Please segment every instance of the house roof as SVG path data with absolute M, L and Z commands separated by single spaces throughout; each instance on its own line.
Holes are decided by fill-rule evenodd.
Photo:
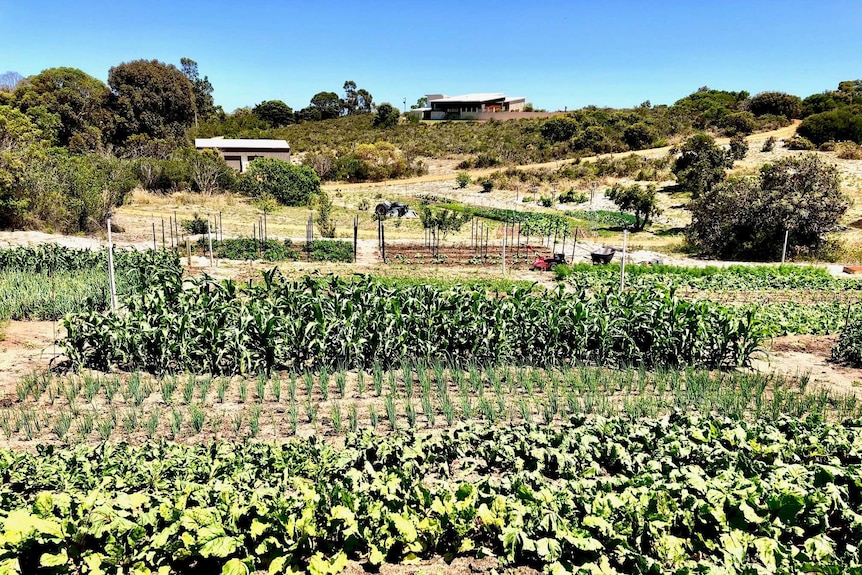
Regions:
M 455 96 L 447 96 L 437 99 L 429 100 L 429 103 L 433 102 L 437 103 L 458 102 L 485 102 L 495 100 L 505 99 L 507 97 L 502 93 L 471 93 Z
M 286 140 L 268 139 L 233 139 L 217 137 L 215 138 L 203 138 L 195 139 L 195 148 L 202 148 L 237 149 L 276 149 L 290 151 L 290 145 Z

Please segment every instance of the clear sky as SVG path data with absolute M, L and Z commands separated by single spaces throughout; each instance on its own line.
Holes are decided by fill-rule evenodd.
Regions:
M 427 93 L 503 92 L 513 96 L 525 96 L 537 107 L 551 110 L 589 105 L 627 107 L 646 101 L 669 104 L 703 86 L 731 90 L 778 90 L 804 96 L 835 88 L 840 80 L 862 78 L 862 0 L 780 0 L 526 1 L 425 0 L 419 3 L 382 1 L 126 0 L 0 0 L 0 73 L 10 70 L 29 76 L 49 67 L 70 66 L 106 81 L 110 66 L 136 59 L 156 59 L 179 66 L 180 57 L 194 58 L 213 84 L 215 102 L 227 111 L 276 98 L 299 110 L 319 91 L 342 93 L 344 80 L 352 80 L 372 94 L 376 103 L 387 101 L 401 108 L 406 97 L 408 106 Z

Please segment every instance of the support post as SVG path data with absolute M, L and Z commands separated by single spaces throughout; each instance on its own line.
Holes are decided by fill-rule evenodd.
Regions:
M 162 246 L 163 250 L 166 247 L 165 224 L 163 216 L 161 218 L 161 230 L 162 242 Z
M 207 237 L 208 235 L 208 243 L 210 262 L 210 267 L 214 267 L 214 260 L 212 244 L 212 230 L 213 226 L 210 223 L 211 216 L 208 213 L 207 225 L 208 223 Z
M 153 245 L 153 249 L 157 251 L 157 246 L 156 231 L 155 222 L 152 222 Z
M 620 287 L 621 291 L 625 288 L 625 267 L 627 246 L 627 242 L 628 230 L 623 230 L 623 250 L 621 262 L 621 280 Z
M 353 251 L 353 261 L 355 264 L 357 260 L 358 242 L 358 216 L 354 216 L 353 233 L 353 244 L 354 242 Z
M 108 257 L 109 285 L 111 301 L 111 308 L 112 312 L 116 312 L 117 306 L 116 287 L 115 280 L 113 254 L 113 251 L 111 223 L 112 214 L 108 211 L 107 218 Z
M 781 262 L 783 264 L 785 263 L 787 247 L 788 245 L 789 233 L 789 229 L 787 229 L 785 233 Z

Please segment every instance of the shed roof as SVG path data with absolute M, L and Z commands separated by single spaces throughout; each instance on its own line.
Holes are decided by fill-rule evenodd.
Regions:
M 202 148 L 237 149 L 277 149 L 289 151 L 290 147 L 289 143 L 285 140 L 271 139 L 233 139 L 217 137 L 215 138 L 203 138 L 195 139 L 195 148 Z

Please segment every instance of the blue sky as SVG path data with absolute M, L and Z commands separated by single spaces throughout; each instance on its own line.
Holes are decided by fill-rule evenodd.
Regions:
M 803 96 L 835 88 L 840 80 L 862 78 L 862 2 L 830 0 L 666 1 L 641 2 L 617 0 L 599 2 L 565 1 L 510 2 L 431 0 L 421 2 L 197 0 L 91 1 L 0 0 L 0 73 L 10 69 L 26 76 L 50 67 L 71 66 L 106 81 L 110 66 L 139 58 L 156 59 L 179 66 L 180 57 L 194 58 L 213 84 L 215 101 L 227 111 L 277 98 L 296 109 L 306 106 L 312 95 L 323 90 L 340 93 L 346 79 L 371 92 L 375 101 L 409 106 L 426 93 L 504 92 L 514 96 L 525 96 L 538 107 L 552 110 L 589 105 L 627 107 L 646 101 L 669 104 L 705 85 L 713 88 L 750 91 L 779 90 Z

